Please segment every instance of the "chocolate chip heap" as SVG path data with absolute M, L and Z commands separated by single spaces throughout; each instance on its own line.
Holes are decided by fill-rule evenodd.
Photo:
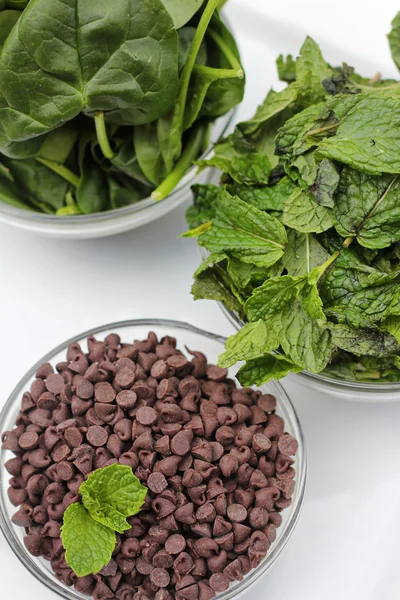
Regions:
M 12 518 L 14 524 L 26 528 L 25 544 L 31 554 L 49 559 L 57 578 L 97 600 L 209 600 L 254 569 L 266 554 L 281 522 L 281 511 L 290 505 L 294 486 L 293 456 L 298 448 L 297 440 L 284 432 L 284 422 L 275 412 L 276 400 L 273 396 L 249 389 L 238 389 L 225 370 L 208 364 L 203 353 L 187 351 L 194 357 L 190 361 L 176 348 L 176 339 L 165 336 L 160 342 L 154 333 L 150 333 L 147 340 L 122 345 L 118 334 L 107 335 L 103 343 L 90 336 L 86 355 L 77 342 L 69 346 L 65 362 L 56 365 L 56 374 L 50 364 L 44 364 L 38 370 L 29 392 L 25 392 L 15 429 L 2 435 L 3 449 L 12 450 L 16 457 L 7 461 L 6 468 L 10 474 L 9 500 L 19 509 Z M 79 579 L 67 565 L 60 537 L 64 509 L 77 500 L 80 485 L 92 471 L 116 462 L 131 466 L 135 474 L 149 490 L 143 510 L 129 521 L 132 528 L 119 537 L 111 562 L 98 574 Z

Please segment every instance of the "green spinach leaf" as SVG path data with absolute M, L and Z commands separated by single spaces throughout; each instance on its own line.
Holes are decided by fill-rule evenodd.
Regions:
M 192 18 L 201 7 L 205 0 L 162 0 L 165 7 L 171 16 L 173 20 L 176 30 L 182 27 L 192 19 Z

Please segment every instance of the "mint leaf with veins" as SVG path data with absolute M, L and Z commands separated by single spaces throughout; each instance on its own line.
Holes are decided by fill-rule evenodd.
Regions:
M 241 200 L 237 197 L 232 197 L 227 191 L 221 191 L 217 206 L 217 212 L 210 229 L 199 237 L 199 244 L 211 252 L 229 252 L 244 262 L 252 263 L 259 267 L 270 267 L 282 257 L 287 239 L 285 228 L 276 218 L 261 211 Z
M 278 336 L 274 330 L 272 322 L 260 320 L 254 323 L 249 323 L 243 326 L 241 330 L 227 340 L 225 346 L 225 351 L 219 358 L 218 365 L 224 368 L 230 367 L 240 361 L 246 360 L 246 361 L 264 356 L 267 352 L 272 351 L 278 348 L 280 344 Z
M 334 214 L 336 222 L 335 227 L 338 233 L 344 237 L 355 237 L 362 246 L 375 249 L 385 248 L 396 242 L 400 241 L 400 177 L 391 175 L 372 176 L 347 168 L 341 174 L 340 183 L 335 205 Z
M 82 496 L 83 504 L 95 520 L 120 533 L 131 528 L 126 519 L 138 513 L 143 505 L 148 491 L 133 474 L 131 467 L 124 465 L 114 464 L 92 472 L 81 486 L 79 491 Z
M 236 375 L 242 386 L 247 387 L 254 385 L 260 386 L 266 383 L 272 379 L 281 379 L 291 372 L 296 373 L 300 372 L 302 368 L 294 363 L 286 357 L 276 354 L 267 354 L 265 356 L 248 361 L 243 367 L 241 367 Z
M 61 530 L 61 540 L 66 551 L 65 558 L 67 563 L 78 577 L 82 577 L 99 572 L 102 568 L 110 562 L 116 543 L 116 535 L 114 531 L 94 520 L 87 509 L 80 503 L 74 503 L 68 507 L 64 513 L 63 523 Z
M 294 184 L 289 177 L 284 177 L 275 185 L 261 187 L 259 186 L 251 186 L 236 184 L 231 184 L 226 186 L 227 191 L 233 196 L 237 196 L 244 201 L 263 211 L 283 211 L 285 199 L 289 198 L 295 188 Z
M 324 159 L 319 165 L 316 180 L 310 189 L 311 192 L 319 205 L 329 208 L 333 208 L 335 206 L 334 197 L 339 184 L 340 178 L 339 172 L 335 166 L 331 161 Z
M 384 97 L 377 92 L 370 92 L 353 95 L 338 95 L 330 101 L 330 106 L 339 121 L 339 125 L 334 136 L 323 140 L 320 144 L 317 151 L 319 156 L 342 162 L 355 168 L 362 172 L 377 175 L 384 173 L 400 174 L 400 139 L 398 135 L 398 124 L 400 120 L 400 104 L 398 98 Z
M 351 353 L 360 356 L 387 357 L 389 355 L 400 353 L 400 345 L 393 335 L 389 333 L 382 333 L 377 330 L 369 329 L 361 329 L 357 330 L 348 326 L 341 324 L 330 326 L 333 342 L 338 348 Z
M 303 233 L 321 233 L 331 228 L 334 224 L 334 220 L 332 210 L 324 206 L 319 205 L 314 196 L 308 191 L 297 188 L 286 201 L 284 206 L 283 221 L 286 226 Z
M 388 36 L 392 57 L 397 67 L 400 69 L 400 13 L 398 13 L 392 22 L 392 29 Z
M 287 271 L 289 275 L 295 276 L 304 275 L 311 272 L 315 268 L 323 264 L 329 259 L 330 255 L 318 241 L 315 235 L 308 233 L 304 234 L 293 230 L 288 230 L 288 241 L 282 261 L 283 266 Z

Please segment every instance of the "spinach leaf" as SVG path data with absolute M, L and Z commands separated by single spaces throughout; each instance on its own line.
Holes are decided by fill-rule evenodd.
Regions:
M 0 13 L 0 52 L 1 52 L 6 40 L 8 37 L 12 29 L 20 17 L 21 13 L 16 10 L 5 10 Z
M 257 209 L 224 191 L 221 191 L 218 201 L 218 207 L 217 214 L 212 223 L 212 227 L 199 237 L 199 244 L 212 252 L 229 252 L 244 262 L 252 263 L 260 267 L 269 267 L 281 258 L 287 241 L 286 233 L 283 226 L 273 217 Z
M 285 202 L 284 206 L 283 221 L 285 225 L 293 229 L 302 233 L 321 233 L 331 228 L 334 223 L 333 213 L 329 208 L 319 205 L 311 192 L 297 188 Z
M 204 0 L 162 0 L 162 2 L 172 18 L 176 29 L 183 27 L 187 23 L 188 23 L 200 8 L 204 2 Z
M 339 121 L 339 125 L 334 136 L 324 139 L 319 146 L 318 154 L 323 157 L 339 161 L 365 173 L 380 175 L 384 173 L 400 174 L 400 142 L 397 135 L 397 127 L 400 117 L 400 104 L 397 99 L 390 97 L 383 97 L 375 93 L 366 94 L 362 93 L 353 96 L 339 95 L 331 100 L 331 107 Z
M 0 108 L 1 114 L 0 145 L 42 134 L 63 124 L 83 111 L 93 114 L 98 111 L 107 112 L 107 120 L 121 124 L 139 124 L 153 121 L 168 111 L 174 103 L 177 89 L 178 41 L 171 18 L 160 0 L 144 0 L 140 3 L 130 0 L 107 4 L 106 11 L 102 1 L 95 10 L 86 3 L 77 4 L 74 0 L 39 0 L 28 4 L 18 23 L 18 27 L 12 30 L 0 56 Z M 157 27 L 152 27 L 156 19 Z
M 339 234 L 345 237 L 356 238 L 360 244 L 369 248 L 385 248 L 396 242 L 400 241 L 400 182 L 397 175 L 372 176 L 347 168 L 342 173 L 334 213 L 336 222 L 335 227 Z
M 100 212 L 107 206 L 109 198 L 109 191 L 107 177 L 104 171 L 99 167 L 94 159 L 90 150 L 91 135 L 89 133 L 81 137 L 79 149 L 79 163 L 81 176 L 79 184 L 76 191 L 76 201 L 79 208 L 84 214 L 88 214 Z

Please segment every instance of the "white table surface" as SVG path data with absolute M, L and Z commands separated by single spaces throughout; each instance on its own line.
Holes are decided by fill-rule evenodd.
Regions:
M 242 600 L 398 600 L 400 596 L 399 542 L 400 520 L 400 475 L 398 458 L 400 453 L 400 404 L 368 405 L 336 400 L 285 382 L 300 416 L 308 446 L 309 473 L 305 505 L 297 527 L 287 547 L 273 568 L 244 596 Z M 131 318 L 160 317 L 184 320 L 206 329 L 229 335 L 233 330 L 214 302 L 194 302 L 190 296 L 191 276 L 200 261 L 195 242 L 176 239 L 185 228 L 183 207 L 162 219 L 141 229 L 113 238 L 83 242 L 44 239 L 0 224 L 0 360 L 2 380 L 0 406 L 27 369 L 48 350 L 74 334 L 103 323 Z M 252 115 L 255 95 L 259 100 L 276 77 L 272 58 L 281 52 L 296 52 L 307 32 L 322 44 L 326 58 L 337 63 L 344 59 L 372 74 L 383 69 L 385 76 L 395 75 L 385 38 L 391 20 L 400 6 L 396 0 L 301 0 L 278 0 L 232 0 L 229 9 L 232 22 L 242 40 L 244 63 L 248 63 L 249 91 L 240 116 Z M 0 599 L 12 600 L 52 600 L 56 597 L 32 577 L 17 560 L 0 533 Z M 271 51 L 254 59 L 251 38 L 267 38 Z

